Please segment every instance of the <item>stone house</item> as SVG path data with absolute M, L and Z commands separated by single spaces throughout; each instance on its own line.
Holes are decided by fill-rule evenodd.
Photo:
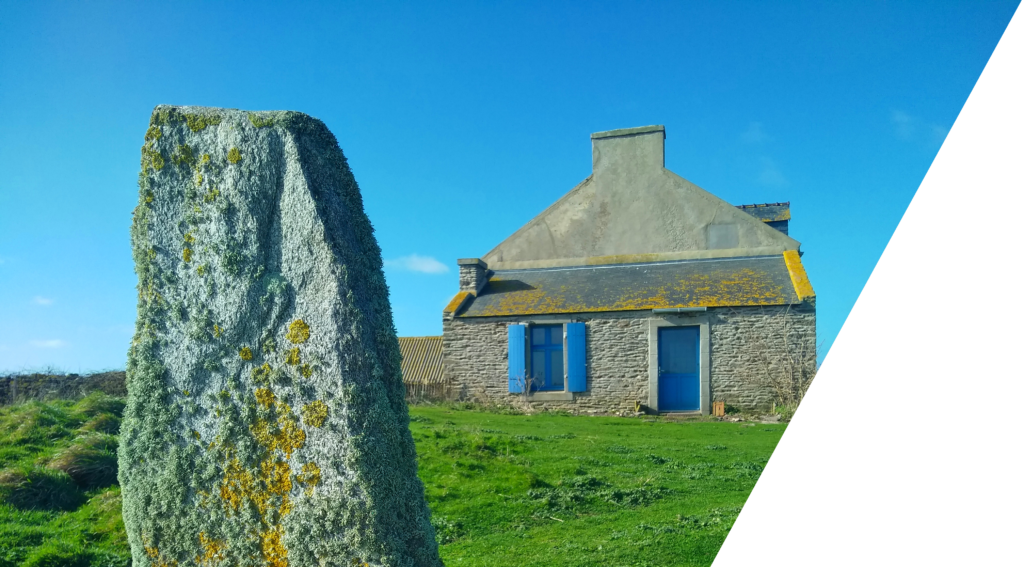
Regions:
M 749 409 L 768 407 L 774 400 L 767 375 L 787 373 L 795 357 L 815 365 L 815 296 L 801 262 L 800 243 L 788 235 L 789 203 L 733 206 L 664 168 L 664 127 L 651 126 L 592 133 L 593 174 L 481 258 L 459 259 L 460 290 L 443 311 L 443 379 L 466 396 L 502 400 L 521 395 L 541 407 L 584 412 L 634 411 L 642 405 L 654 411 L 708 413 L 714 400 Z

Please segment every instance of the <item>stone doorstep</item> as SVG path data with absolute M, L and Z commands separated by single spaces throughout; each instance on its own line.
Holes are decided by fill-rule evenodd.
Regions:
M 705 417 L 700 411 L 689 411 L 687 412 L 661 412 L 656 414 L 656 416 L 664 420 L 673 421 L 690 421 Z

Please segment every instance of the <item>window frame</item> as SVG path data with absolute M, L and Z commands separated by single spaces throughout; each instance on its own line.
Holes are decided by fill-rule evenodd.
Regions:
M 541 402 L 548 401 L 573 401 L 577 393 L 569 391 L 568 370 L 568 348 L 566 342 L 566 324 L 574 322 L 585 322 L 581 320 L 562 317 L 553 317 L 549 319 L 542 317 L 524 321 L 518 323 L 526 326 L 525 349 L 526 366 L 528 374 L 532 369 L 532 353 L 531 328 L 538 325 L 560 325 L 562 329 L 563 381 L 563 390 L 531 390 L 525 393 L 531 401 Z
M 526 347 L 528 351 L 527 360 L 527 370 L 531 380 L 530 392 L 563 392 L 568 391 L 568 385 L 566 327 L 564 323 L 554 323 L 538 322 L 527 325 L 528 334 Z M 544 357 L 545 367 L 545 384 L 541 386 L 534 382 L 535 378 L 533 354 L 535 347 L 533 339 L 534 330 L 540 328 L 546 329 L 546 338 L 548 342 L 538 347 L 547 353 L 559 352 L 562 359 L 562 367 L 561 388 L 553 387 L 547 387 L 547 384 L 552 382 L 551 362 L 553 357 L 549 355 Z M 556 343 L 551 336 L 556 330 L 561 339 Z M 557 343 L 557 348 L 553 347 Z

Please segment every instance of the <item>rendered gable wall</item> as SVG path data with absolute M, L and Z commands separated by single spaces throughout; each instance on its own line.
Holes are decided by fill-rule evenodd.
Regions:
M 659 125 L 593 134 L 593 174 L 482 258 L 493 269 L 520 267 L 547 267 L 561 264 L 559 260 L 643 254 L 676 254 L 685 257 L 718 257 L 778 254 L 786 250 L 799 250 L 800 243 L 664 168 L 664 128 Z

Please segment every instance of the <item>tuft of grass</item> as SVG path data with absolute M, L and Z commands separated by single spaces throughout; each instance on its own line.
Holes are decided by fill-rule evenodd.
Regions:
M 69 446 L 56 455 L 48 464 L 48 468 L 64 472 L 81 488 L 85 490 L 110 486 L 117 483 L 117 457 L 116 453 L 118 441 L 116 436 L 99 433 L 95 433 L 78 438 Z
M 39 467 L 25 467 L 17 469 L 6 469 L 0 472 L 0 502 L 21 510 L 74 510 L 84 501 L 84 497 L 73 480 L 66 472 Z
M 120 429 L 121 419 L 115 415 L 105 413 L 96 416 L 83 424 L 78 431 L 87 432 L 92 432 L 103 433 L 111 435 L 117 435 Z

